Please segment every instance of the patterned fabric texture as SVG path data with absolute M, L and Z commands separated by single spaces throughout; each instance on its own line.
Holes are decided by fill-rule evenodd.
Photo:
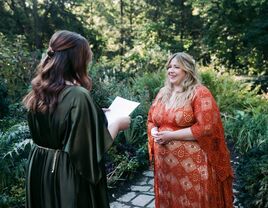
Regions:
M 226 208 L 233 207 L 232 202 L 233 198 L 232 187 L 233 174 L 231 166 L 229 153 L 224 140 L 224 133 L 217 105 L 213 97 L 207 88 L 201 85 L 197 88 L 196 95 L 192 102 L 182 108 L 167 108 L 163 103 L 155 101 L 150 109 L 148 117 L 148 128 L 149 142 L 148 140 L 150 160 L 154 165 L 154 173 L 155 179 L 154 183 L 155 195 L 155 208 Z M 161 131 L 172 131 L 184 128 L 191 127 L 192 132 L 196 141 L 172 141 L 165 145 L 160 145 L 155 143 L 151 135 L 151 129 L 156 126 Z

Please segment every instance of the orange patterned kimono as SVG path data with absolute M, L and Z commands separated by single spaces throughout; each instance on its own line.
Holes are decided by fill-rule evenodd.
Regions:
M 171 109 L 167 109 L 163 103 L 155 101 L 150 109 L 148 117 L 149 153 L 151 161 L 154 163 L 154 172 L 155 208 L 228 208 L 233 207 L 232 203 L 233 199 L 232 186 L 233 173 L 230 164 L 230 156 L 224 140 L 224 132 L 218 108 L 214 98 L 206 87 L 200 85 L 196 90 L 196 95 L 192 102 L 182 108 Z M 190 127 L 196 141 L 172 141 L 165 145 L 160 145 L 155 143 L 151 135 L 151 129 L 156 126 L 161 131 L 168 130 L 172 131 L 184 128 Z

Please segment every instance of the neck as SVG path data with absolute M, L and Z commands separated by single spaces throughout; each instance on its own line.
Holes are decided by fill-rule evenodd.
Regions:
M 177 93 L 183 92 L 183 88 L 180 86 L 173 86 L 173 92 L 179 92 Z

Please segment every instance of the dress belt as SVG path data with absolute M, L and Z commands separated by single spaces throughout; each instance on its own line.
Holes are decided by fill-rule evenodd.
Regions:
M 38 148 L 50 151 L 55 151 L 53 158 L 52 169 L 51 168 L 51 173 L 54 173 L 57 160 L 59 154 L 61 150 L 57 149 L 53 149 L 41 146 L 40 146 L 36 144 L 36 145 Z
M 54 149 L 45 147 L 35 144 L 36 146 L 42 149 L 48 150 L 52 150 L 53 151 L 54 150 L 55 151 L 59 149 Z

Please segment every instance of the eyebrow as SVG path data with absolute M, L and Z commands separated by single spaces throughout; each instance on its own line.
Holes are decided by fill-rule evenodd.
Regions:
M 177 67 L 181 67 L 179 65 L 176 64 L 173 66 Z M 166 67 L 171 67 L 171 64 L 170 64 Z

